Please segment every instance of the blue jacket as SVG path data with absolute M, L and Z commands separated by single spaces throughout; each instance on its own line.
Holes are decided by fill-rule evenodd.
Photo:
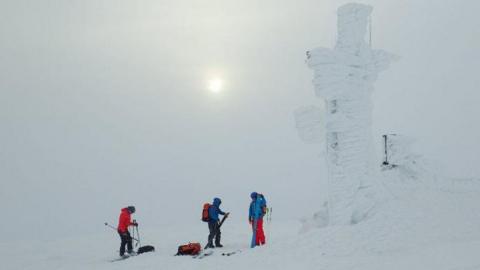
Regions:
M 264 214 L 263 210 L 266 206 L 266 201 L 262 194 L 261 196 L 260 193 L 255 199 L 254 198 L 250 204 L 249 211 L 249 220 L 252 219 L 262 219 Z
M 213 203 L 209 209 L 209 217 L 211 222 L 218 222 L 219 220 L 219 214 L 221 215 L 225 215 L 225 214 L 219 207 L 221 203 L 221 200 L 218 198 L 214 198 Z

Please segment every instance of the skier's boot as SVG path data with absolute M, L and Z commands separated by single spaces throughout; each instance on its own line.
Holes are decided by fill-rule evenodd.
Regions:
M 223 245 L 219 243 L 215 245 L 215 247 L 220 248 L 224 247 L 223 246 Z
M 205 247 L 204 249 L 212 248 L 216 248 L 215 247 L 212 243 L 208 243 Z

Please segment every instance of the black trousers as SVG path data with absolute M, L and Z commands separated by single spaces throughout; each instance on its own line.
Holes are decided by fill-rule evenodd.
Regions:
M 120 232 L 118 232 L 121 240 L 120 251 L 120 256 L 123 256 L 125 253 L 125 247 L 127 247 L 129 253 L 131 253 L 133 251 L 132 238 L 129 232 L 127 231 L 122 233 Z
M 211 246 L 213 245 L 213 240 L 215 237 L 215 245 L 220 245 L 221 235 L 220 227 L 218 221 L 210 221 L 209 223 L 208 221 L 209 233 L 210 231 L 208 238 L 208 245 Z

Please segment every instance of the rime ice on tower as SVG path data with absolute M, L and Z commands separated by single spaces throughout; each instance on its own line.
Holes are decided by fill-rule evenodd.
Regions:
M 365 40 L 369 17 L 372 11 L 372 6 L 352 3 L 341 6 L 338 10 L 338 38 L 334 49 L 318 48 L 307 52 L 307 65 L 314 70 L 314 83 L 316 95 L 325 99 L 327 111 L 325 117 L 326 138 L 329 190 L 328 210 L 329 214 L 329 223 L 334 225 L 343 224 L 350 224 L 358 222 L 366 216 L 373 206 L 373 200 L 375 187 L 371 170 L 372 146 L 371 121 L 372 102 L 370 97 L 373 90 L 373 84 L 379 72 L 387 68 L 394 56 L 381 50 L 372 50 Z

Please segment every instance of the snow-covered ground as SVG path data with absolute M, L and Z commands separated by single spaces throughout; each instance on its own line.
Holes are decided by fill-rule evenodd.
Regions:
M 478 180 L 446 180 L 426 181 L 433 176 L 426 173 L 411 175 L 412 171 L 399 168 L 383 171 L 380 177 L 388 194 L 375 210 L 376 214 L 368 220 L 353 226 L 332 226 L 324 228 L 301 228 L 302 224 L 296 220 L 279 222 L 274 219 L 265 225 L 269 245 L 249 250 L 250 233 L 249 226 L 233 213 L 233 217 L 224 224 L 222 232 L 225 248 L 215 250 L 214 255 L 200 260 L 189 257 L 174 257 L 177 246 L 190 241 L 205 244 L 207 233 L 206 225 L 200 221 L 194 224 L 174 224 L 156 228 L 140 229 L 142 245 L 155 245 L 157 251 L 122 261 L 109 262 L 117 256 L 119 240 L 115 232 L 99 224 L 103 232 L 96 235 L 78 235 L 78 237 L 46 242 L 17 242 L 1 244 L 2 269 L 135 269 L 139 270 L 154 269 L 369 269 L 442 269 L 457 270 L 480 269 L 480 220 L 478 184 Z M 243 251 L 232 256 L 222 256 L 221 252 Z M 451 184 L 442 186 L 442 181 Z
M 372 116 L 372 101 L 370 95 L 377 72 L 386 68 L 387 53 L 370 49 L 372 42 L 366 43 L 367 21 L 371 35 L 370 7 L 352 4 L 340 9 L 339 30 L 338 34 L 339 40 L 334 53 L 331 49 L 318 49 L 308 52 L 308 62 L 316 72 L 314 82 L 317 94 L 327 100 L 326 105 L 331 117 L 326 118 L 326 133 L 322 132 L 322 110 L 316 107 L 304 107 L 295 113 L 298 128 L 302 139 L 310 143 L 324 142 L 326 137 L 327 155 L 329 178 L 325 179 L 318 178 L 318 183 L 329 181 L 329 202 L 325 205 L 325 199 L 319 194 L 317 200 L 308 201 L 308 205 L 300 203 L 307 201 L 297 190 L 291 190 L 295 186 L 301 186 L 301 190 L 318 190 L 308 184 L 299 184 L 294 182 L 304 177 L 297 174 L 303 167 L 293 169 L 298 163 L 291 164 L 292 170 L 269 172 L 297 160 L 295 156 L 290 160 L 277 160 L 271 157 L 291 155 L 291 148 L 278 148 L 293 142 L 287 138 L 276 138 L 288 128 L 281 124 L 275 129 L 273 123 L 286 115 L 283 110 L 279 115 L 258 117 L 273 106 L 280 108 L 287 104 L 284 100 L 273 100 L 267 91 L 263 92 L 267 97 L 266 102 L 247 102 L 247 98 L 235 107 L 225 101 L 225 106 L 239 111 L 239 114 L 220 113 L 216 109 L 206 113 L 192 105 L 182 115 L 177 108 L 184 108 L 190 104 L 183 99 L 160 91 L 158 96 L 146 92 L 135 92 L 133 100 L 121 92 L 129 92 L 136 81 L 140 82 L 139 87 L 152 84 L 154 89 L 164 87 L 155 77 L 147 84 L 142 76 L 136 77 L 128 70 L 112 70 L 112 75 L 105 74 L 105 85 L 93 85 L 102 81 L 98 79 L 99 66 L 103 66 L 119 55 L 114 48 L 107 48 L 109 57 L 105 58 L 105 52 L 102 48 L 106 44 L 134 44 L 130 39 L 126 42 L 116 42 L 99 39 L 102 34 L 98 34 L 98 44 L 93 45 L 90 27 L 85 30 L 84 42 L 81 43 L 82 31 L 72 31 L 68 27 L 51 33 L 77 33 L 79 39 L 75 42 L 71 42 L 70 34 L 58 39 L 60 46 L 54 47 L 55 39 L 46 39 L 36 43 L 31 41 L 39 36 L 34 32 L 19 33 L 15 27 L 8 27 L 14 30 L 13 39 L 9 38 L 7 49 L 13 57 L 7 63 L 5 70 L 18 69 L 17 73 L 7 74 L 13 81 L 6 80 L 5 88 L 17 90 L 22 89 L 17 96 L 4 95 L 13 107 L 5 106 L 9 114 L 17 112 L 18 116 L 8 116 L 5 126 L 7 136 L 4 145 L 11 145 L 3 155 L 7 170 L 7 174 L 2 176 L 5 186 L 1 188 L 3 203 L 17 206 L 10 209 L 4 206 L 6 217 L 1 222 L 5 227 L 1 227 L 7 239 L 16 239 L 19 233 L 29 225 L 32 229 L 17 239 L 32 238 L 24 241 L 0 240 L 0 269 L 14 270 L 95 269 L 133 269 L 137 270 L 158 269 L 282 269 L 347 269 L 370 270 L 374 269 L 443 270 L 467 270 L 480 269 L 480 257 L 477 253 L 480 249 L 480 178 L 456 179 L 443 177 L 441 170 L 430 165 L 421 158 L 408 150 L 405 143 L 394 143 L 389 153 L 388 159 L 391 164 L 378 171 L 370 170 L 374 159 L 371 142 Z M 179 216 L 189 216 L 182 207 L 186 205 L 194 205 L 196 200 L 178 191 L 188 190 L 201 193 L 228 178 L 231 182 L 224 182 L 225 188 L 240 193 L 239 186 L 228 186 L 232 183 L 242 183 L 244 189 L 251 188 L 242 181 L 251 178 L 255 187 L 268 189 L 267 198 L 281 198 L 273 207 L 282 211 L 293 212 L 289 217 L 306 211 L 295 212 L 295 208 L 311 209 L 312 218 L 298 217 L 291 220 L 278 219 L 274 216 L 272 221 L 265 223 L 267 246 L 249 249 L 251 234 L 250 226 L 246 221 L 245 212 L 232 211 L 231 217 L 222 226 L 222 238 L 223 248 L 214 250 L 213 255 L 200 260 L 187 256 L 174 256 L 179 245 L 191 242 L 199 242 L 204 246 L 208 235 L 207 225 L 199 220 L 188 223 L 180 222 Z M 111 261 L 118 258 L 119 237 L 115 231 L 103 225 L 103 221 L 94 220 L 90 222 L 98 222 L 98 233 L 88 234 L 82 228 L 81 220 L 106 215 L 100 208 L 92 207 L 101 204 L 117 204 L 115 198 L 104 197 L 104 193 L 123 193 L 128 198 L 132 197 L 130 188 L 125 188 L 126 183 L 135 185 L 136 197 L 144 197 L 144 205 L 148 205 L 153 195 L 161 197 L 169 192 L 168 201 L 174 201 L 168 208 L 176 210 L 176 216 L 158 212 L 151 208 L 144 213 L 150 217 L 154 214 L 167 225 L 154 225 L 140 222 L 140 228 L 142 245 L 154 245 L 157 251 L 120 261 Z M 427 27 L 418 33 L 429 37 L 427 47 L 434 43 L 439 47 L 438 51 L 432 50 L 430 56 L 424 48 L 419 48 L 420 42 L 410 42 L 415 35 L 411 35 L 411 30 L 422 26 L 418 19 L 411 21 L 416 27 L 401 27 L 409 30 L 408 40 L 404 35 L 398 37 L 417 46 L 404 50 L 421 53 L 410 55 L 411 63 L 419 64 L 419 68 L 411 71 L 420 74 L 419 79 L 409 78 L 408 83 L 399 85 L 397 90 L 412 89 L 419 90 L 426 86 L 418 83 L 424 81 L 436 92 L 439 85 L 433 84 L 436 78 L 442 86 L 447 84 L 438 77 L 447 74 L 459 81 L 458 77 L 466 76 L 465 70 L 478 70 L 472 65 L 467 65 L 453 54 L 449 57 L 438 57 L 437 52 L 458 51 L 448 47 L 443 33 L 447 33 L 447 28 L 438 27 L 442 31 L 441 41 L 432 38 L 434 32 Z M 437 76 L 425 76 L 422 69 L 421 61 L 417 59 L 420 55 L 426 57 L 422 60 L 431 67 L 434 59 L 439 58 L 443 66 L 450 66 L 463 72 L 451 73 L 438 68 L 432 69 Z M 118 63 L 128 63 L 132 66 L 144 66 L 149 70 L 163 70 L 163 65 L 168 66 L 169 62 L 158 56 L 160 66 L 146 65 L 137 54 L 133 54 Z M 41 241 L 40 232 L 49 233 L 58 229 L 52 226 L 42 226 L 42 224 L 53 224 L 60 221 L 57 228 L 66 227 L 66 231 L 78 224 L 78 234 L 73 230 L 68 238 L 54 235 L 47 241 Z M 45 20 L 42 16 L 42 20 L 32 18 L 32 22 L 46 21 L 45 28 L 54 29 L 56 25 L 72 27 L 72 22 L 64 23 L 64 18 L 57 19 L 61 23 L 51 23 L 56 20 Z M 119 20 L 111 19 L 113 23 L 111 28 L 104 26 L 105 36 L 109 37 L 122 28 Z M 435 119 L 441 119 L 442 131 L 453 128 L 444 124 L 456 118 L 442 118 L 438 111 L 432 110 Z M 468 49 L 476 49 L 471 40 L 471 28 L 466 28 L 469 39 L 459 43 L 457 38 L 451 38 L 453 43 L 472 44 Z M 291 70 L 286 69 L 284 73 L 277 73 L 272 67 L 281 62 L 272 62 L 272 66 L 260 66 L 262 70 L 272 69 L 272 74 L 289 74 L 295 69 L 293 64 Z M 51 206 L 59 205 L 65 197 L 72 197 L 76 203 L 65 204 L 63 209 L 58 210 Z M 93 200 L 82 207 L 72 207 L 88 199 L 93 190 L 97 195 Z M 472 120 L 465 117 L 464 133 L 476 134 L 469 130 Z M 185 64 L 181 61 L 175 60 L 169 64 L 183 71 Z M 153 43 L 156 50 L 150 50 L 153 56 L 158 54 L 158 39 L 140 43 Z M 245 47 L 240 47 L 239 51 L 232 50 L 233 55 L 249 60 L 240 52 L 245 52 Z M 280 81 L 272 86 L 274 91 L 282 96 L 285 89 L 275 89 L 284 82 Z M 67 55 L 65 62 L 43 61 L 47 59 L 61 58 L 63 52 Z M 217 159 L 221 159 L 229 153 L 237 157 L 217 164 Z M 65 100 L 57 93 L 73 85 L 72 94 L 65 91 Z M 189 69 L 186 73 L 177 73 L 179 81 L 187 81 Z M 26 94 L 26 90 L 39 88 L 40 96 Z M 470 149 L 477 140 L 464 140 L 465 134 L 460 137 Z M 281 48 L 282 55 L 264 59 L 290 59 L 283 56 L 287 50 Z M 133 76 L 125 81 L 117 81 L 122 75 L 127 72 Z M 65 11 L 50 13 L 41 14 L 47 18 L 57 14 L 70 14 Z M 86 57 L 81 53 L 85 44 L 91 44 Z M 179 25 L 183 28 L 193 27 L 196 23 L 186 24 L 183 20 Z M 262 152 L 269 153 L 256 160 L 250 157 Z M 457 101 L 461 109 L 462 120 L 467 107 Z M 451 64 L 453 59 L 462 64 L 462 70 Z M 427 14 L 433 14 L 439 11 L 429 5 Z M 148 170 L 148 167 L 168 167 L 168 170 Z M 10 11 L 12 18 L 23 20 L 25 16 L 20 16 Z M 111 89 L 119 90 L 114 93 L 122 98 L 114 101 Z M 193 171 L 178 178 L 177 174 L 182 170 Z M 114 36 L 129 36 L 134 31 L 127 27 L 130 31 Z M 172 44 L 172 48 L 184 54 L 183 48 Z M 17 36 L 31 36 L 32 40 L 19 40 Z M 425 129 L 430 129 L 420 118 L 417 122 Z M 262 47 L 267 47 L 264 38 L 264 34 L 257 34 L 261 37 Z M 461 27 L 454 25 L 451 32 L 461 32 Z M 31 48 L 40 48 L 37 55 L 31 55 Z M 435 96 L 425 94 L 428 100 L 438 101 Z M 22 61 L 19 55 L 36 56 Z M 395 108 L 382 112 L 390 117 Z M 178 89 L 192 88 L 190 84 L 180 85 Z M 260 104 L 256 111 L 248 106 L 256 103 Z M 233 256 L 221 256 L 224 252 L 236 252 Z M 235 89 L 253 88 L 248 83 Z M 142 19 L 140 25 L 145 25 L 145 14 L 140 12 Z M 36 222 L 40 216 L 51 223 Z M 191 46 L 191 38 L 185 40 L 189 51 Z M 192 95 L 192 104 L 198 102 L 198 96 Z M 250 139 L 256 136 L 264 136 L 258 142 Z M 466 84 L 458 85 L 455 81 L 455 89 L 464 88 Z M 86 89 L 88 93 L 83 101 L 80 97 Z M 205 174 L 212 178 L 209 183 L 205 183 Z M 416 93 L 408 98 L 421 100 Z M 33 23 L 17 23 L 25 28 Z M 258 118 L 258 123 L 251 122 L 252 115 Z M 238 201 L 232 200 L 232 205 L 240 208 Z M 57 69 L 65 72 L 52 77 Z M 275 137 L 273 144 L 267 146 L 266 142 Z M 287 49 L 292 45 L 281 39 Z M 217 115 L 226 115 L 224 120 L 217 119 Z M 208 41 L 208 50 L 216 51 Z M 468 55 L 466 48 L 460 47 L 463 54 Z M 45 79 L 45 84 L 38 84 L 39 78 Z M 153 178 L 149 181 L 135 181 L 143 178 Z M 412 110 L 413 115 L 421 115 L 420 111 Z M 105 19 L 103 13 L 99 13 L 102 21 L 110 21 Z M 149 28 L 145 33 L 149 36 L 163 36 L 152 35 Z M 461 162 L 462 158 L 452 154 L 451 156 Z M 398 112 L 405 113 L 404 103 Z M 74 214 L 85 218 L 71 219 Z M 388 99 L 401 104 L 398 99 L 392 99 L 389 95 Z M 242 154 L 239 148 L 250 148 Z M 74 46 L 70 47 L 73 43 L 80 44 L 81 49 Z M 151 59 L 151 54 L 144 54 L 145 59 Z M 93 211 L 97 215 L 88 216 L 88 211 Z M 451 23 L 450 9 L 449 16 L 445 23 Z M 399 77 L 403 79 L 410 74 L 408 72 Z M 286 87 L 298 86 L 296 81 Z M 165 101 L 172 107 L 156 102 Z M 247 66 L 239 67 L 239 70 L 248 70 Z M 175 121 L 181 125 L 169 127 Z M 177 200 L 177 194 L 182 194 L 182 200 Z M 25 208 L 32 210 L 23 212 L 17 210 Z M 220 39 L 214 43 L 224 46 Z M 153 103 L 137 98 L 142 96 Z M 225 56 L 233 64 L 235 59 Z M 91 80 L 85 83 L 85 78 L 98 78 Z M 128 155 L 131 159 L 117 159 Z M 83 25 L 84 18 L 83 14 L 79 24 Z M 397 119 L 408 119 L 406 114 Z M 200 47 L 198 53 L 203 55 L 204 51 Z M 258 91 L 257 86 L 254 82 L 255 95 Z M 425 16 L 422 10 L 421 17 L 423 23 Z M 164 188 L 161 195 L 156 189 Z M 191 160 L 184 159 L 194 153 Z M 32 65 L 36 60 L 43 64 Z M 210 21 L 211 16 L 207 14 L 206 21 Z M 259 126 L 261 132 L 253 133 Z M 166 57 L 173 53 L 166 50 Z M 170 128 L 177 131 L 163 132 Z M 383 25 L 392 22 L 382 20 Z M 99 57 L 99 63 L 91 60 Z M 478 85 L 466 79 L 470 85 Z M 455 95 L 471 97 L 463 93 Z M 178 141 L 170 139 L 174 137 L 180 137 Z M 23 4 L 18 10 L 25 11 Z M 28 102 L 42 100 L 37 104 Z M 231 133 L 222 133 L 231 128 Z M 84 58 L 86 62 L 74 60 Z M 198 118 L 191 118 L 196 114 L 200 114 Z M 159 126 L 154 126 L 149 122 L 155 122 Z M 23 199 L 30 196 L 35 197 L 28 200 Z M 139 35 L 134 39 L 142 41 Z M 201 65 L 195 61 L 195 68 Z M 245 112 L 250 110 L 253 114 L 249 115 Z M 202 129 L 210 132 L 199 133 Z M 44 5 L 50 10 L 52 5 Z M 133 22 L 125 20 L 129 26 Z M 90 54 L 98 50 L 100 54 Z M 178 103 L 172 101 L 176 99 L 182 101 Z M 384 129 L 392 129 L 387 124 Z M 440 133 L 432 129 L 432 134 Z M 146 195 L 151 189 L 156 191 Z M 170 89 L 171 78 L 167 84 Z M 148 107 L 162 109 L 157 111 Z M 383 33 L 394 32 L 390 29 Z M 245 40 L 251 40 L 247 34 Z M 265 144 L 265 148 L 256 148 Z M 229 197 L 223 191 L 222 196 Z M 21 64 L 31 67 L 26 69 Z M 43 202 L 47 197 L 50 202 Z M 216 144 L 218 148 L 210 149 Z M 267 72 L 258 75 L 266 76 Z M 292 97 L 285 95 L 286 100 Z M 122 12 L 120 18 L 125 19 Z M 299 40 L 298 44 L 306 44 Z M 71 78 L 79 78 L 77 82 Z M 451 154 L 447 150 L 445 156 Z M 19 220 L 11 220 L 12 216 Z M 205 163 L 197 162 L 204 159 Z M 93 73 L 85 72 L 91 69 Z M 210 167 L 211 161 L 215 166 Z M 184 15 L 184 8 L 180 9 Z M 402 24 L 406 23 L 402 17 Z M 411 129 L 415 128 L 412 122 Z M 127 169 L 121 170 L 124 165 Z M 198 108 L 208 107 L 203 105 Z M 391 13 L 386 15 L 393 17 Z M 431 19 L 437 24 L 437 20 Z M 250 26 L 248 33 L 252 31 Z M 78 144 L 78 148 L 72 147 Z M 118 170 L 118 174 L 112 173 Z

